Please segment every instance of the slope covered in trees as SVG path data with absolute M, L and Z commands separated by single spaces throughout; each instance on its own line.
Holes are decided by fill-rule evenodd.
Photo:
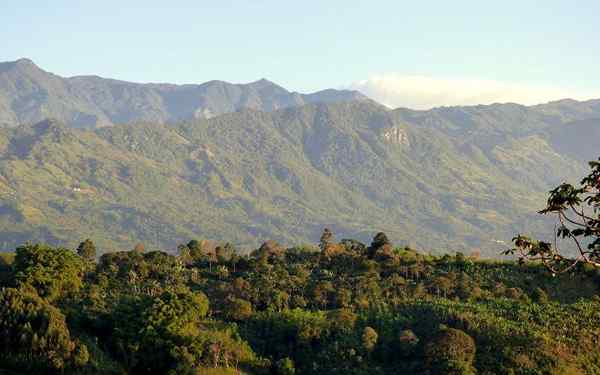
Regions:
M 497 255 L 518 231 L 545 238 L 549 222 L 535 214 L 549 188 L 565 180 L 579 179 L 585 172 L 584 154 L 598 143 L 595 137 L 576 137 L 577 148 L 568 138 L 556 135 L 593 127 L 600 112 L 592 102 L 555 104 L 539 107 L 508 105 L 444 108 L 428 111 L 388 110 L 367 101 L 308 105 L 268 113 L 249 110 L 172 126 L 149 123 L 105 128 L 93 131 L 71 129 L 54 120 L 0 131 L 0 249 L 9 250 L 30 239 L 73 248 L 77 246 L 76 238 L 93 238 L 99 253 L 131 247 L 140 240 L 152 249 L 172 249 L 184 239 L 198 237 L 229 241 L 246 251 L 259 245 L 260 238 L 272 238 L 287 244 L 312 242 L 326 225 L 342 236 L 368 241 L 372 232 L 383 229 L 396 243 L 429 249 L 433 252 L 480 250 L 487 255 Z

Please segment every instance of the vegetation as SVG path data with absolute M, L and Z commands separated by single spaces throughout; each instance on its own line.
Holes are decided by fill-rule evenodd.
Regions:
M 95 262 L 82 249 L 95 247 L 88 239 L 77 251 L 30 244 L 19 247 L 13 260 L 4 261 L 0 296 L 1 368 L 32 373 L 78 373 L 317 374 L 335 373 L 356 374 L 414 373 L 419 374 L 600 374 L 600 354 L 596 349 L 596 338 L 600 333 L 600 271 L 579 265 L 571 273 L 550 277 L 542 264 L 489 261 L 462 255 L 429 256 L 404 247 L 394 247 L 384 233 L 376 233 L 370 246 L 346 238 L 338 242 L 329 228 L 322 235 L 319 247 L 284 248 L 274 241 L 268 241 L 250 255 L 240 257 L 229 244 L 218 246 L 219 251 L 201 246 L 207 242 L 194 240 L 180 247 L 177 255 L 156 251 L 147 252 L 139 245 L 134 250 L 104 254 Z
M 591 162 L 591 172 L 577 187 L 564 183 L 552 191 L 542 214 L 555 214 L 559 220 L 554 244 L 518 235 L 507 255 L 520 253 L 520 262 L 480 259 L 481 253 L 498 255 L 489 240 L 499 242 L 518 228 L 537 238 L 548 221 L 530 214 L 545 190 L 559 180 L 579 174 L 589 147 L 579 147 L 580 138 L 561 136 L 593 127 L 600 114 L 596 102 L 568 102 L 529 107 L 508 104 L 418 111 L 388 110 L 365 99 L 353 102 L 287 108 L 270 113 L 249 110 L 173 125 L 151 123 L 86 130 L 71 129 L 54 121 L 0 130 L 0 247 L 13 253 L 0 253 L 0 373 L 79 374 L 356 374 L 545 374 L 600 374 L 600 217 L 600 162 Z M 55 108 L 71 126 L 92 127 L 108 119 L 101 108 L 79 101 L 76 107 Z M 251 84 L 262 89 L 266 105 L 288 107 L 285 91 L 264 80 Z M 44 75 L 31 62 L 21 61 L 2 66 L 11 76 Z M 188 118 L 165 109 L 150 121 Z M 238 109 L 238 105 L 214 102 L 216 114 Z M 253 88 L 211 83 L 231 94 Z M 65 102 L 85 84 L 80 78 L 71 80 L 73 92 L 65 93 Z M 140 114 L 109 110 L 126 123 Z M 318 238 L 318 244 L 287 248 L 279 243 L 301 243 Z M 40 97 L 29 106 L 33 111 L 15 117 L 37 116 Z M 60 91 L 66 81 L 56 76 L 53 87 Z M 121 86 L 126 97 L 133 84 L 109 82 Z M 159 95 L 160 87 L 138 88 Z M 430 253 L 417 252 L 411 244 L 430 249 Z M 275 238 L 258 246 L 257 237 Z M 469 250 L 449 255 L 448 248 Z M 575 251 L 562 251 L 569 241 Z M 195 238 L 198 234 L 221 243 Z M 250 104 L 259 99 L 243 95 Z M 329 92 L 330 102 L 340 93 Z
M 73 129 L 54 121 L 0 130 L 0 250 L 10 250 L 29 240 L 75 249 L 83 239 L 92 238 L 98 254 L 132 248 L 140 241 L 149 249 L 175 249 L 179 242 L 197 237 L 229 242 L 245 253 L 258 247 L 261 238 L 271 238 L 286 244 L 304 244 L 319 238 L 323 227 L 328 227 L 342 238 L 355 238 L 368 244 L 373 232 L 383 230 L 394 243 L 440 254 L 451 251 L 480 252 L 489 257 L 497 255 L 518 230 L 541 239 L 551 233 L 548 219 L 535 214 L 548 189 L 564 180 L 578 178 L 585 173 L 584 155 L 577 152 L 597 138 L 591 136 L 569 143 L 570 138 L 554 136 L 553 130 L 564 128 L 570 134 L 582 132 L 575 120 L 591 117 L 600 118 L 600 107 L 576 102 L 546 114 L 555 104 L 538 107 L 503 105 L 436 109 L 431 111 L 387 110 L 369 100 L 288 108 L 268 113 L 248 110 L 179 124 L 141 123 L 90 130 Z
M 526 236 L 520 235 L 514 238 L 515 248 L 506 251 L 507 254 L 520 253 L 521 259 L 536 260 L 541 261 L 553 274 L 567 272 L 581 263 L 590 267 L 600 269 L 600 160 L 590 162 L 591 171 L 589 175 L 585 177 L 577 188 L 565 182 L 550 192 L 546 207 L 540 213 L 545 214 L 552 213 L 558 217 L 559 224 L 555 233 L 554 245 L 549 242 L 532 240 Z M 560 239 L 568 239 L 574 250 L 569 253 L 562 252 L 558 244 Z M 570 254 L 575 254 L 574 258 Z

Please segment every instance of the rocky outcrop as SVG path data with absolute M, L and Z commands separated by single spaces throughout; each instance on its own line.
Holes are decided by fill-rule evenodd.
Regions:
M 382 137 L 388 142 L 393 144 L 400 145 L 409 146 L 410 144 L 408 136 L 405 130 L 398 127 L 393 127 L 386 130 L 382 133 Z

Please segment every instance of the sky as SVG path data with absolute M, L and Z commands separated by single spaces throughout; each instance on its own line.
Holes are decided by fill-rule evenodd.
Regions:
M 568 97 L 576 99 L 600 98 L 600 15 L 600 0 L 492 1 L 411 1 L 311 0 L 179 1 L 127 0 L 79 1 L 56 0 L 51 1 L 5 0 L 0 5 L 0 61 L 12 61 L 26 56 L 45 70 L 64 76 L 90 74 L 137 82 L 200 83 L 214 79 L 243 83 L 266 78 L 294 91 L 310 92 L 326 88 L 346 88 L 357 89 L 391 107 L 428 108 L 443 105 L 486 104 L 496 102 L 540 103 Z

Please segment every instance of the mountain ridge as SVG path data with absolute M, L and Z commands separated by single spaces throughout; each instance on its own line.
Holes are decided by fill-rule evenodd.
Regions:
M 0 125 L 5 127 L 38 122 L 46 118 L 55 118 L 71 127 L 92 128 L 143 121 L 170 123 L 197 118 L 206 118 L 247 108 L 271 111 L 281 108 L 320 102 L 331 102 L 370 99 L 356 91 L 327 89 L 307 94 L 290 91 L 264 78 L 250 83 L 238 84 L 215 80 L 199 84 L 137 83 L 91 75 L 63 77 L 47 72 L 28 59 L 20 59 L 12 62 L 0 63 Z
M 270 112 L 278 109 L 315 103 L 332 103 L 359 100 L 374 101 L 358 91 L 327 89 L 305 94 L 289 90 L 265 78 L 247 83 L 232 83 L 220 80 L 213 80 L 198 84 L 178 84 L 154 82 L 140 83 L 92 75 L 79 75 L 64 77 L 45 71 L 28 58 L 23 58 L 9 62 L 0 62 L 0 126 L 13 126 L 36 123 L 47 118 L 55 118 L 71 127 L 93 128 L 144 121 L 175 123 L 196 118 L 207 118 L 248 108 Z M 513 105 L 535 110 L 541 114 L 570 116 L 572 121 L 585 119 L 585 113 L 596 113 L 600 107 L 600 99 L 581 101 L 562 99 L 541 104 L 526 106 L 516 103 L 495 103 L 490 105 L 454 106 L 435 107 L 429 110 L 414 110 L 407 108 L 395 108 L 390 110 L 410 112 L 416 114 L 460 108 L 469 110 L 483 107 Z M 19 73 L 11 76 L 11 71 Z

